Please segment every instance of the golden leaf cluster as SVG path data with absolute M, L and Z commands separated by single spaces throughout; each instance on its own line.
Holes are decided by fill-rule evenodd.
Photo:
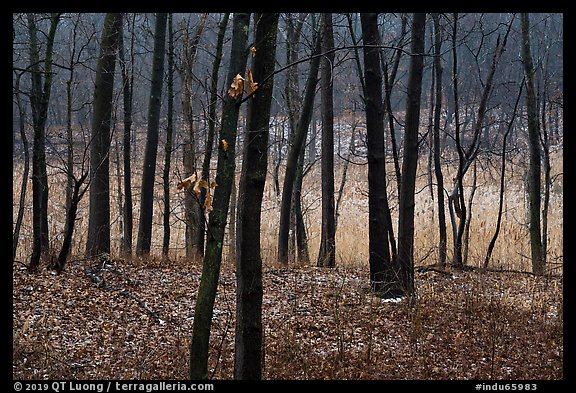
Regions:
M 258 83 L 253 81 L 253 76 L 251 70 L 247 70 L 245 79 L 242 75 L 238 74 L 234 77 L 232 82 L 228 91 L 228 95 L 235 99 L 239 99 L 247 88 L 247 94 L 251 95 L 258 87 Z
M 209 214 L 213 209 L 212 204 L 213 198 L 212 194 L 214 190 L 218 185 L 214 180 L 209 185 L 206 180 L 202 178 L 198 179 L 196 173 L 194 173 L 177 184 L 177 189 L 180 190 L 184 189 L 189 190 L 190 189 L 197 198 L 201 193 L 202 189 L 206 189 L 206 196 L 204 204 L 204 210 L 205 214 Z

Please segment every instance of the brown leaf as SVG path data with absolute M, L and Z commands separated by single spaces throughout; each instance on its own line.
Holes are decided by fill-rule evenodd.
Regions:
M 178 190 L 187 189 L 191 187 L 196 182 L 197 178 L 196 174 L 195 173 L 190 176 L 186 178 L 177 184 L 177 188 Z
M 228 93 L 232 98 L 236 99 L 241 96 L 244 90 L 244 78 L 239 74 L 237 74 L 234 78 L 230 87 L 228 91 Z
M 209 187 L 207 181 L 203 179 L 201 179 L 194 183 L 194 185 L 193 192 L 197 195 L 199 195 L 201 193 L 201 189 L 203 188 L 208 190 Z
M 253 77 L 251 70 L 248 70 L 247 73 L 246 81 L 248 82 L 248 93 L 249 95 L 253 93 L 258 87 L 258 83 L 256 82 L 254 82 Z M 256 95 L 253 95 L 253 99 L 255 96 Z
M 224 151 L 227 151 L 228 147 L 228 142 L 224 139 L 221 140 L 222 147 Z
M 204 208 L 205 214 L 208 214 L 213 210 L 212 203 L 213 198 L 211 193 L 208 191 L 206 195 L 205 203 L 204 204 Z

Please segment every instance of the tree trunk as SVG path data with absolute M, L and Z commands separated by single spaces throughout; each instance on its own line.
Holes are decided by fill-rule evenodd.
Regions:
M 74 184 L 69 206 L 67 207 L 65 229 L 63 242 L 58 256 L 55 265 L 49 267 L 54 268 L 59 275 L 64 270 L 65 264 L 71 248 L 74 230 L 77 214 L 78 205 L 85 192 L 88 190 L 88 186 L 87 186 L 81 190 L 81 187 L 90 172 L 86 170 L 78 180 L 72 175 Z
M 223 243 L 231 190 L 235 169 L 235 149 L 237 125 L 239 114 L 239 99 L 226 95 L 223 109 L 218 154 L 217 173 L 215 181 L 218 185 L 215 190 L 213 198 L 213 209 L 210 213 L 208 225 L 206 247 L 202 272 L 194 313 L 194 320 L 190 353 L 190 379 L 195 380 L 208 378 L 208 351 L 213 309 L 219 278 Z M 244 74 L 247 60 L 247 44 L 250 13 L 235 13 L 233 21 L 232 43 L 229 68 L 227 80 L 229 87 L 237 74 Z
M 122 18 L 121 13 L 107 13 L 105 19 L 97 68 L 93 107 L 92 133 L 90 145 L 90 205 L 86 253 L 88 257 L 110 252 L 110 206 L 109 183 L 109 163 L 110 133 L 115 65 L 119 41 L 119 34 Z
M 532 271 L 536 274 L 543 274 L 545 266 L 543 262 L 540 218 L 541 196 L 541 173 L 540 132 L 540 128 L 538 120 L 538 113 L 536 105 L 536 93 L 534 83 L 534 78 L 535 70 L 533 64 L 530 46 L 529 17 L 528 13 L 521 13 L 521 26 L 522 34 L 521 55 L 526 81 L 526 99 L 528 126 L 529 166 L 527 177 L 527 190 L 529 202 L 529 227 L 531 251 Z
M 511 133 L 522 93 L 522 87 L 525 82 L 521 82 L 519 91 L 511 118 L 508 124 L 507 129 L 503 137 L 501 157 L 500 189 L 499 194 L 499 200 L 497 220 L 494 234 L 490 241 L 484 261 L 483 268 L 487 270 L 491 257 L 492 253 L 500 231 L 502 217 L 503 205 L 505 191 L 505 179 L 506 157 L 507 138 Z
M 437 12 L 432 15 L 434 26 L 434 66 L 436 86 L 435 87 L 435 103 L 434 108 L 433 131 L 434 169 L 437 186 L 437 200 L 438 214 L 439 236 L 439 266 L 443 267 L 446 263 L 447 237 L 444 198 L 444 183 L 441 165 L 440 154 L 441 150 L 440 143 L 440 121 L 442 106 L 442 68 L 440 56 L 441 54 L 442 38 L 440 22 L 440 16 Z
M 167 119 L 166 140 L 164 152 L 165 156 L 163 174 L 164 208 L 163 217 L 163 226 L 164 230 L 162 251 L 162 255 L 167 258 L 170 244 L 170 173 L 174 126 L 173 125 L 173 114 L 174 92 L 173 86 L 174 66 L 174 43 L 173 20 L 173 13 L 168 13 L 168 69 L 167 92 L 168 96 L 167 109 Z
M 46 158 L 45 147 L 46 131 L 45 131 L 53 77 L 52 69 L 53 55 L 53 45 L 56 31 L 60 18 L 60 14 L 52 13 L 51 18 L 50 30 L 47 37 L 44 60 L 40 61 L 39 47 L 37 35 L 38 30 L 33 14 L 28 14 L 28 29 L 30 38 L 31 86 L 30 100 L 31 104 L 34 134 L 33 143 L 32 172 L 33 225 L 33 249 L 29 267 L 30 271 L 37 270 L 41 257 L 49 251 L 48 210 L 48 181 L 46 167 Z M 42 81 L 42 72 L 39 65 L 44 62 L 44 81 Z
M 17 74 L 14 90 L 15 97 L 18 110 L 19 124 L 19 129 L 24 152 L 24 171 L 20 191 L 19 204 L 16 222 L 14 227 L 13 238 L 13 260 L 15 259 L 19 240 L 20 231 L 24 215 L 24 207 L 26 199 L 27 188 L 29 172 L 29 162 L 30 160 L 29 145 L 25 130 L 25 121 L 26 111 L 23 105 L 20 95 L 20 81 L 22 74 Z
M 380 66 L 380 50 L 374 46 L 379 45 L 379 38 L 377 18 L 377 13 L 361 13 L 361 20 L 364 46 L 364 70 L 366 90 L 364 99 L 366 116 L 366 132 L 368 156 L 369 228 L 369 250 L 370 282 L 373 290 L 386 296 L 396 296 L 400 294 L 385 284 L 395 281 L 396 274 L 393 270 L 389 244 L 389 233 L 387 229 L 391 224 L 388 220 L 390 216 L 387 196 L 384 142 L 384 108 L 382 98 L 382 74 Z
M 224 13 L 223 17 L 219 24 L 219 29 L 213 63 L 211 76 L 210 91 L 210 99 L 208 107 L 208 132 L 205 147 L 202 169 L 202 176 L 210 185 L 210 165 L 212 157 L 212 153 L 214 142 L 214 137 L 217 120 L 216 112 L 218 100 L 218 84 L 220 64 L 222 59 L 223 44 L 230 13 Z M 202 256 L 204 255 L 205 237 L 205 233 L 206 229 L 205 220 L 200 220 L 199 225 L 197 247 Z M 204 206 L 206 195 L 206 190 L 202 189 L 200 197 L 201 206 Z
M 478 153 L 480 138 L 489 98 L 492 91 L 493 82 L 498 63 L 505 48 L 514 17 L 514 15 L 507 27 L 502 43 L 498 37 L 492 60 L 491 66 L 488 73 L 478 108 L 477 115 L 473 130 L 472 141 L 466 151 L 461 143 L 461 138 L 459 116 L 458 89 L 457 82 L 458 71 L 456 44 L 457 26 L 458 13 L 455 13 L 452 33 L 453 85 L 455 112 L 455 134 L 456 147 L 459 158 L 458 172 L 455 181 L 455 186 L 448 199 L 454 236 L 454 249 L 453 266 L 457 268 L 462 268 L 464 264 L 462 252 L 463 242 L 463 235 L 465 230 L 466 214 L 466 210 L 463 187 L 463 178 L 470 166 L 474 161 Z M 455 210 L 459 220 L 457 230 L 453 210 Z
M 236 379 L 262 379 L 262 349 L 263 339 L 262 316 L 262 262 L 260 250 L 260 229 L 261 207 L 267 171 L 267 165 L 270 113 L 273 88 L 273 77 L 264 84 L 259 85 L 256 93 L 248 105 L 248 120 L 241 179 L 239 187 L 236 278 L 237 276 L 235 356 L 234 374 Z M 274 13 L 254 14 L 256 52 L 253 62 L 253 78 L 257 83 L 273 73 L 275 65 L 276 42 L 279 13 Z
M 123 134 L 123 166 L 124 178 L 123 185 L 125 202 L 123 208 L 123 231 L 122 242 L 120 250 L 123 255 L 131 255 L 132 251 L 133 223 L 133 214 L 131 168 L 131 136 L 132 114 L 133 81 L 134 77 L 133 66 L 129 75 L 125 58 L 123 33 L 121 33 L 119 40 L 119 45 L 118 54 L 121 71 L 123 94 L 123 121 L 124 125 Z M 135 34 L 132 28 L 130 52 L 131 56 L 131 64 L 134 65 L 134 48 Z
M 305 135 L 309 127 L 312 115 L 315 92 L 320 61 L 320 56 L 312 58 L 306 85 L 304 99 L 300 111 L 296 129 L 293 134 L 292 142 L 288 154 L 282 193 L 279 228 L 278 243 L 278 261 L 283 264 L 288 264 L 288 251 L 291 203 L 293 197 L 293 193 L 299 156 L 304 144 Z M 320 53 L 321 35 L 317 34 L 315 41 L 315 47 L 314 54 Z
M 201 17 L 193 37 L 190 41 L 187 29 L 184 33 L 184 55 L 182 67 L 183 92 L 182 95 L 182 108 L 185 121 L 187 125 L 187 132 L 184 137 L 183 150 L 183 156 L 184 176 L 187 177 L 197 173 L 196 158 L 196 138 L 194 126 L 193 105 L 193 71 L 196 60 L 196 56 L 198 45 L 207 17 L 207 13 L 203 13 Z M 199 238 L 203 233 L 201 226 L 204 219 L 202 211 L 202 207 L 197 197 L 193 194 L 192 190 L 187 190 L 184 199 L 186 231 L 185 236 L 186 252 L 186 256 L 195 259 L 200 257 L 203 254 L 198 245 Z
M 411 53 L 407 92 L 404 149 L 402 168 L 401 187 L 399 191 L 398 258 L 400 285 L 398 289 L 406 295 L 412 295 L 414 291 L 414 262 L 413 258 L 414 238 L 414 210 L 415 202 L 414 198 L 418 155 L 418 137 L 422 83 L 425 27 L 426 13 L 415 13 L 413 16 Z
M 140 215 L 137 244 L 136 249 L 137 255 L 149 255 L 151 247 L 152 228 L 154 189 L 157 153 L 159 134 L 159 127 L 164 64 L 167 18 L 167 13 L 156 13 L 155 33 L 150 96 L 148 111 L 148 119 L 147 136 L 144 157 L 141 191 Z
M 333 76 L 334 52 L 332 51 L 323 56 L 321 61 L 320 72 L 322 127 L 321 175 L 322 187 L 322 205 L 321 238 L 317 266 L 335 267 L 335 215 L 334 192 L 334 128 L 333 119 L 334 115 L 333 102 Z M 328 52 L 334 48 L 334 39 L 331 13 L 322 13 L 322 52 Z

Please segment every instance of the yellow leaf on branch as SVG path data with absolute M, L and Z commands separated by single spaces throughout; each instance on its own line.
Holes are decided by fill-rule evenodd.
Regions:
M 254 58 L 256 54 L 256 49 L 257 51 L 256 47 L 252 46 L 254 47 L 251 47 L 250 51 L 251 51 L 252 58 Z
M 224 151 L 227 151 L 228 147 L 228 142 L 224 139 L 221 140 L 222 147 Z

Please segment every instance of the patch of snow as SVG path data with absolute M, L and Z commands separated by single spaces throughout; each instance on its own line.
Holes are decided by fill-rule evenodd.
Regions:
M 398 303 L 405 298 L 403 295 L 402 297 L 392 298 L 386 298 L 381 300 L 382 303 L 389 303 L 387 302 L 394 303 Z

